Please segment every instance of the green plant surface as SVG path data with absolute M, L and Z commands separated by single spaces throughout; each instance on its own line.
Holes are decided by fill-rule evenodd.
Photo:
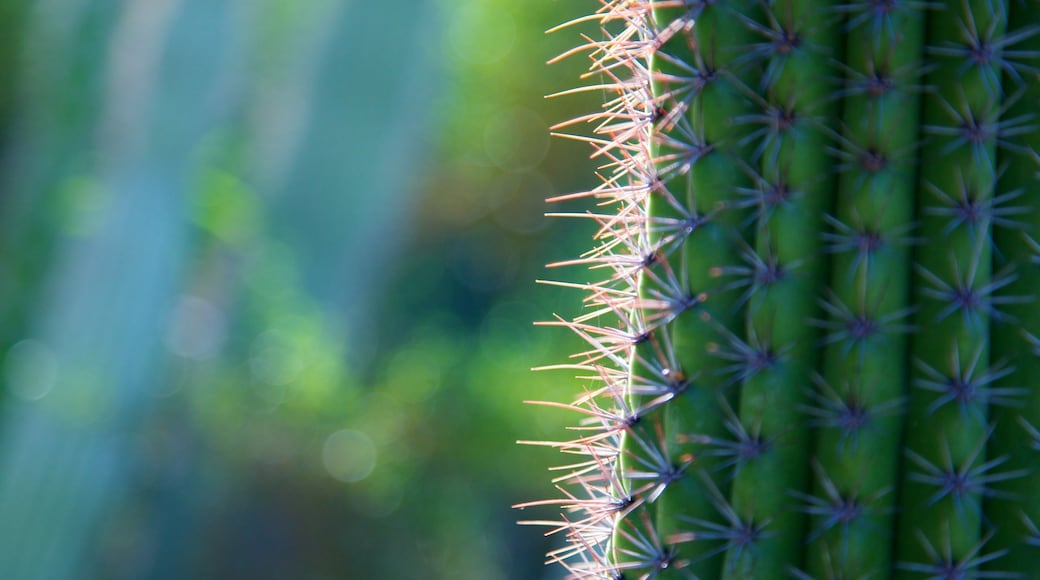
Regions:
M 549 556 L 576 578 L 946 578 L 1039 576 L 1040 556 L 1040 455 L 1040 313 L 1035 290 L 1040 284 L 1040 154 L 1040 6 L 1033 2 L 983 0 L 889 1 L 600 0 L 596 14 L 570 24 L 600 23 L 601 38 L 587 37 L 590 88 L 606 94 L 603 111 L 576 119 L 594 125 L 585 136 L 600 163 L 600 186 L 580 195 L 596 202 L 597 245 L 577 263 L 600 275 L 599 281 L 584 285 L 587 313 L 557 322 L 588 342 L 575 363 L 589 384 L 578 398 L 559 405 L 582 416 L 580 437 L 546 444 L 585 458 L 558 480 L 572 508 L 562 524 L 570 543 Z
M 846 43 L 849 80 L 844 91 L 842 120 L 844 133 L 837 149 L 851 168 L 840 175 L 824 246 L 831 258 L 828 337 L 812 402 L 807 408 L 816 431 L 813 492 L 803 499 L 814 512 L 805 568 L 815 577 L 825 577 L 830 563 L 843 558 L 846 568 L 861 570 L 885 569 L 891 566 L 890 541 L 901 433 L 900 411 L 907 388 L 906 333 L 910 273 L 905 267 L 910 258 L 916 172 L 913 164 L 899 161 L 899 153 L 913 149 L 917 140 L 918 96 L 912 81 L 918 56 L 923 48 L 924 17 L 920 9 L 897 12 L 889 23 L 885 38 L 899 38 L 898 42 L 881 42 L 868 22 L 850 29 Z M 841 323 L 848 312 L 869 315 L 889 322 L 889 331 L 859 338 Z M 873 163 L 872 149 L 885 155 L 885 163 Z M 877 82 L 879 75 L 889 75 L 889 87 Z
M 989 550 L 1009 550 L 1003 561 L 1009 569 L 1020 570 L 1025 577 L 1040 577 L 1040 558 L 1036 558 L 1035 547 L 1040 541 L 1040 530 L 1036 527 L 1040 519 L 1040 471 L 1036 468 L 1040 450 L 1040 390 L 1031 387 L 1040 375 L 1040 309 L 1034 300 L 1009 302 L 1003 309 L 1007 317 L 992 321 L 991 360 L 1015 360 L 1006 375 L 996 382 L 995 387 L 1017 389 L 1022 393 L 1020 405 L 992 407 L 990 420 L 994 430 L 987 452 L 994 457 L 1008 457 L 1003 469 L 1027 471 L 1024 476 L 1007 481 L 1003 490 L 1017 501 L 1001 501 L 1000 497 L 986 498 L 984 511 L 992 520 L 1006 523 L 995 530 Z M 1014 216 L 1021 228 L 994 228 L 995 252 L 1011 263 L 1029 263 L 1034 267 L 1016 270 L 1014 277 L 1007 286 L 998 291 L 998 296 L 1033 296 L 1040 283 L 1040 246 L 1036 242 L 1040 229 L 1040 204 L 1019 201 Z M 1011 144 L 1031 153 L 1027 155 L 1006 155 L 998 151 L 998 159 L 1003 172 L 997 181 L 997 192 L 1035 192 L 1040 161 L 1036 154 L 1040 147 L 1040 133 L 1032 131 L 1010 137 Z M 1040 84 L 1033 82 L 1019 89 L 1016 100 L 1004 114 L 1011 118 L 1036 114 L 1036 104 L 1040 99 Z M 1009 5 L 1009 20 L 1030 30 L 1040 27 L 1040 15 L 1034 3 L 1013 3 Z M 1032 35 L 1016 43 L 1016 50 L 1040 55 L 1040 35 Z

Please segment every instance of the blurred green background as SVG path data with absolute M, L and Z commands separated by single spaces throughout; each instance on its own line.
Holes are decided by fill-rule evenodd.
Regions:
M 581 386 L 568 372 L 531 373 L 531 366 L 560 362 L 580 345 L 562 329 L 533 328 L 531 322 L 578 311 L 580 294 L 533 283 L 540 276 L 581 280 L 584 272 L 545 273 L 543 263 L 575 256 L 589 245 L 589 224 L 547 220 L 545 210 L 574 211 L 584 205 L 545 207 L 544 197 L 589 187 L 593 169 L 584 144 L 548 138 L 548 125 L 596 108 L 595 95 L 544 100 L 543 95 L 574 86 L 587 63 L 582 57 L 548 67 L 544 61 L 578 43 L 578 28 L 546 36 L 542 31 L 593 8 L 594 2 L 482 0 L 5 0 L 0 3 L 0 570 L 0 577 L 21 579 L 344 578 L 555 578 L 541 561 L 554 540 L 515 520 L 554 515 L 554 510 L 517 512 L 510 504 L 554 495 L 546 468 L 562 460 L 552 449 L 517 446 L 515 439 L 561 438 L 568 413 L 524 405 L 523 399 L 566 399 Z

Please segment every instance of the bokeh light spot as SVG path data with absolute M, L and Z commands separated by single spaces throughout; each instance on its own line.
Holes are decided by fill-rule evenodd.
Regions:
M 167 347 L 175 354 L 188 359 L 204 360 L 215 356 L 226 339 L 226 320 L 222 311 L 206 300 L 195 296 L 185 295 L 180 298 L 171 315 L 166 338 Z
M 10 348 L 6 356 L 4 377 L 10 392 L 18 398 L 28 401 L 38 400 L 44 397 L 53 389 L 58 373 L 58 364 L 57 359 L 52 350 L 43 342 L 33 339 L 26 339 L 17 343 Z
M 500 10 L 500 6 L 492 6 L 485 2 L 470 1 L 456 4 L 453 8 L 449 33 L 449 41 L 457 58 L 462 61 L 473 64 L 490 64 L 501 60 L 511 52 L 515 41 L 516 33 L 514 18 L 510 13 Z
M 230 243 L 241 243 L 252 239 L 259 226 L 260 216 L 255 193 L 237 177 L 229 173 L 213 170 L 204 175 L 195 205 L 193 219 L 200 226 L 214 235 Z
M 280 386 L 288 384 L 297 378 L 303 369 L 303 360 L 289 336 L 275 330 L 270 330 L 261 334 L 254 340 L 251 351 L 250 368 L 254 377 L 260 381 L 269 385 Z
M 391 359 L 387 369 L 386 383 L 393 389 L 392 395 L 404 402 L 419 402 L 430 397 L 441 384 L 441 367 L 433 353 L 418 346 L 400 351 Z
M 101 184 L 93 178 L 83 176 L 69 178 L 61 187 L 58 196 L 58 204 L 60 227 L 65 233 L 75 236 L 89 236 L 94 234 L 98 228 L 102 226 L 106 204 L 108 200 L 107 193 Z
M 322 461 L 327 472 L 335 479 L 342 482 L 349 483 L 361 481 L 371 474 L 376 465 L 377 453 L 374 443 L 365 433 L 350 429 L 344 429 L 331 434 L 325 441 L 322 451 Z

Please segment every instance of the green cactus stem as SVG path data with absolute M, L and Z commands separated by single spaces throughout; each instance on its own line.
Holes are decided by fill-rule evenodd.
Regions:
M 579 437 L 544 443 L 580 457 L 556 481 L 565 496 L 522 505 L 559 505 L 565 516 L 547 522 L 567 543 L 547 557 L 575 578 L 1040 578 L 1040 248 L 1040 2 L 1030 0 L 601 0 L 596 19 L 604 37 L 588 41 L 593 88 L 609 95 L 589 135 L 571 135 L 591 143 L 602 162 L 599 188 L 565 198 L 587 197 L 599 204 L 597 247 L 574 263 L 604 274 L 599 283 L 582 285 L 589 311 L 574 319 L 557 321 L 590 343 L 574 365 L 592 385 L 563 407 L 583 418 Z

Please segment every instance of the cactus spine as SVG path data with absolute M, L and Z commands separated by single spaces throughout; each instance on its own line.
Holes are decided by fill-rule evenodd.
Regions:
M 567 544 L 548 556 L 576 577 L 605 578 L 1040 578 L 1040 302 L 1040 129 L 1040 2 L 1032 0 L 601 0 L 597 19 L 605 37 L 587 42 L 597 86 L 609 95 L 602 111 L 579 120 L 595 124 L 587 139 L 602 162 L 601 186 L 582 194 L 599 201 L 600 212 L 581 215 L 600 224 L 595 248 L 576 262 L 604 274 L 601 281 L 584 285 L 589 313 L 560 323 L 590 343 L 574 365 L 591 384 L 569 407 L 583 416 L 581 437 L 547 444 L 581 457 L 557 481 L 566 498 L 541 502 L 563 506 L 564 518 L 551 523 Z

